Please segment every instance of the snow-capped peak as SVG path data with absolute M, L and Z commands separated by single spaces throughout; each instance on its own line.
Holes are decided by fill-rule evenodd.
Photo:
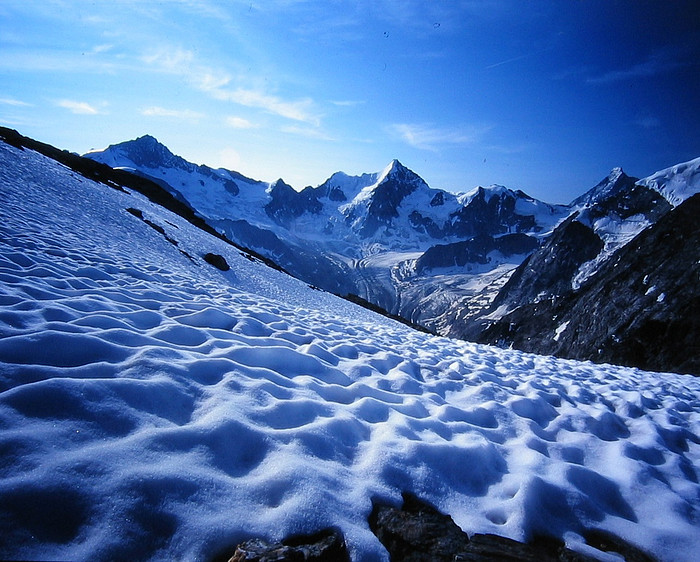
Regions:
M 132 140 L 112 145 L 103 150 L 93 150 L 86 154 L 90 158 L 114 167 L 119 166 L 127 166 L 139 169 L 154 169 L 162 167 L 180 168 L 188 170 L 194 166 L 182 158 L 173 154 L 168 148 L 154 137 L 147 134 Z
M 605 199 L 626 188 L 630 187 L 635 183 L 637 179 L 626 175 L 621 167 L 614 167 L 610 173 L 595 186 L 581 196 L 575 199 L 570 205 L 572 207 L 588 207 L 603 199 Z
M 485 187 L 478 186 L 467 192 L 459 195 L 459 201 L 463 204 L 467 204 L 474 199 L 481 196 L 487 203 L 494 196 L 500 197 L 507 196 L 517 199 L 523 198 L 524 199 L 531 200 L 532 198 L 520 190 L 515 191 L 502 185 L 497 184 L 493 184 Z
M 376 184 L 380 184 L 389 179 L 394 179 L 405 182 L 415 182 L 417 181 L 424 184 L 424 180 L 417 174 L 405 166 L 398 159 L 393 159 L 384 169 L 383 171 L 379 173 L 379 178 Z
M 388 177 L 395 176 L 408 170 L 406 167 L 401 164 L 399 160 L 394 159 L 380 172 L 379 177 L 380 177 L 379 182 Z

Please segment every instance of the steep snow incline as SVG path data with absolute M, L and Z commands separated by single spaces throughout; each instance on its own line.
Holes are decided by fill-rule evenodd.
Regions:
M 606 528 L 667 561 L 694 560 L 699 549 L 700 380 L 693 378 L 535 356 L 434 337 L 415 332 L 264 267 L 135 194 L 122 193 L 94 183 L 41 156 L 0 145 L 0 539 L 0 559 L 100 559 L 205 560 L 255 534 L 271 539 L 338 525 L 356 562 L 389 559 L 367 524 L 372 498 L 400 503 L 400 493 L 408 489 L 448 513 L 466 532 L 492 532 L 523 540 L 539 533 L 561 537 L 573 548 L 608 561 L 611 557 L 583 544 L 583 529 Z M 207 251 L 223 255 L 232 268 L 223 273 L 201 260 Z

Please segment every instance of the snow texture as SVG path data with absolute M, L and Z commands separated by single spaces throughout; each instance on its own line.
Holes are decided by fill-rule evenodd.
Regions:
M 403 490 L 411 491 L 450 514 L 466 532 L 492 532 L 522 540 L 540 532 L 562 537 L 570 547 L 605 560 L 612 557 L 585 545 L 580 535 L 585 528 L 608 529 L 664 560 L 694 560 L 700 548 L 700 484 L 700 381 L 694 378 L 536 356 L 422 334 L 319 291 L 250 259 L 134 193 L 119 192 L 92 182 L 34 152 L 0 146 L 0 558 L 99 560 L 206 560 L 252 535 L 277 540 L 291 534 L 339 526 L 355 561 L 389 560 L 367 523 L 373 497 L 398 504 Z M 206 252 L 223 255 L 232 269 L 223 273 L 201 260 Z M 138 209 L 168 237 L 126 209 Z

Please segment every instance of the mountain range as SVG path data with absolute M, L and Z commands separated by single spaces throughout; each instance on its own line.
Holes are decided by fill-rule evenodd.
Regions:
M 267 545 L 277 554 L 309 558 L 309 549 L 331 538 L 343 553 L 319 559 L 385 562 L 406 556 L 474 559 L 695 561 L 700 543 L 697 525 L 700 514 L 700 379 L 681 374 L 563 359 L 423 333 L 292 277 L 260 253 L 230 241 L 185 202 L 186 188 L 174 194 L 160 178 L 150 179 L 88 159 L 0 128 L 0 526 L 0 560 L 238 560 Z M 642 182 L 672 207 L 653 217 L 662 200 L 644 205 L 654 222 L 625 244 L 622 229 L 607 228 L 621 245 L 591 273 L 576 265 L 607 249 L 594 211 L 556 219 L 551 233 L 507 232 L 490 236 L 497 245 L 507 235 L 533 236 L 539 244 L 511 273 L 496 298 L 484 305 L 493 322 L 482 330 L 495 338 L 538 337 L 537 328 L 527 333 L 529 316 L 563 344 L 579 333 L 616 326 L 615 337 L 646 330 L 665 311 L 675 311 L 693 290 L 697 267 L 697 236 L 687 239 L 697 216 L 698 195 L 688 197 L 693 166 L 680 167 Z M 677 358 L 691 337 L 677 324 L 666 336 L 678 340 L 647 352 Z M 426 243 L 427 247 L 464 244 L 473 253 L 488 234 Z M 566 280 L 575 272 L 576 289 L 556 276 L 558 262 Z M 533 306 L 512 304 L 535 293 Z M 603 183 L 597 191 L 616 190 L 617 181 Z M 249 215 L 268 216 L 267 211 L 249 207 Z M 249 184 L 269 195 L 272 185 Z M 312 218 L 305 210 L 290 225 Z M 226 174 L 240 192 L 247 185 Z M 416 179 L 411 198 L 424 186 Z
M 174 154 L 153 137 L 148 135 L 84 155 L 89 159 L 151 179 L 199 215 L 222 236 L 259 253 L 305 282 L 339 295 L 357 297 L 438 334 L 576 358 L 619 362 L 655 369 L 700 372 L 697 347 L 690 345 L 671 354 L 621 352 L 633 348 L 662 349 L 668 342 L 668 331 L 648 328 L 626 335 L 630 325 L 611 325 L 596 317 L 597 330 L 574 338 L 564 334 L 562 315 L 552 314 L 540 303 L 563 298 L 584 302 L 590 283 L 622 248 L 700 190 L 700 158 L 665 169 L 643 179 L 630 177 L 617 167 L 597 185 L 567 205 L 556 205 L 537 200 L 520 191 L 493 184 L 458 194 L 431 187 L 415 173 L 395 159 L 380 172 L 351 176 L 338 171 L 318 186 L 295 190 L 281 179 L 268 183 L 248 178 L 237 172 L 193 164 Z M 690 341 L 698 333 L 696 322 L 683 316 L 698 310 L 697 283 L 688 283 L 689 276 L 665 279 L 664 285 L 682 284 L 683 299 L 656 302 L 653 322 L 666 324 L 677 322 Z M 617 298 L 635 306 L 622 306 L 639 320 L 651 311 L 646 303 L 621 293 Z M 682 239 L 689 242 L 697 231 L 691 220 Z M 643 277 L 658 264 L 634 264 Z M 698 272 L 690 249 L 688 271 Z M 652 238 L 663 255 L 663 237 Z M 665 267 L 664 273 L 669 277 L 680 268 Z M 592 311 L 589 295 L 585 308 Z

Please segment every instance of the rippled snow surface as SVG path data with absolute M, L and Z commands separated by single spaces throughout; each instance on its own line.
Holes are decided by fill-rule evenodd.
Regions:
M 304 285 L 245 257 L 135 194 L 122 193 L 87 180 L 37 154 L 0 145 L 0 558 L 98 560 L 204 560 L 256 534 L 272 540 L 337 524 L 342 529 L 355 560 L 387 560 L 387 554 L 366 525 L 372 498 L 399 502 L 402 490 L 410 490 L 449 513 L 466 532 L 492 532 L 524 540 L 538 532 L 563 537 L 571 547 L 606 560 L 606 555 L 584 545 L 579 533 L 585 528 L 607 528 L 665 560 L 693 560 L 700 548 L 698 461 L 700 453 L 700 383 L 694 378 L 534 356 L 424 335 Z M 232 270 L 222 273 L 201 260 L 206 251 L 224 255 Z M 125 209 L 136 208 L 178 245 Z

